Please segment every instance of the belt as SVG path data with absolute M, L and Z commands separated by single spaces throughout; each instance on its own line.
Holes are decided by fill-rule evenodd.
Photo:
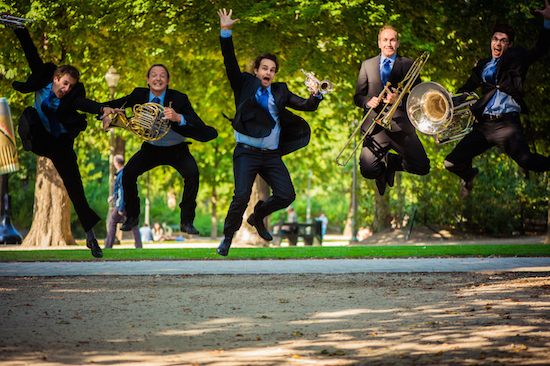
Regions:
M 264 148 L 259 148 L 242 143 L 237 143 L 236 145 L 243 148 L 255 151 L 272 151 L 272 150 Z
M 482 116 L 482 120 L 495 120 L 502 119 L 508 117 L 515 117 L 519 115 L 519 113 L 517 112 L 511 112 L 509 113 L 500 114 L 494 115 L 484 115 Z

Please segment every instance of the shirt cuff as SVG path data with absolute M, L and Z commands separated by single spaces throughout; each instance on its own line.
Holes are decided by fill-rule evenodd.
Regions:
M 228 38 L 232 36 L 232 31 L 230 30 L 221 30 L 221 37 L 224 38 Z
M 550 20 L 545 19 L 543 23 L 543 28 L 547 30 L 550 30 Z
M 185 126 L 187 124 L 185 119 L 183 115 L 184 114 L 180 114 L 181 118 L 180 121 L 179 126 Z

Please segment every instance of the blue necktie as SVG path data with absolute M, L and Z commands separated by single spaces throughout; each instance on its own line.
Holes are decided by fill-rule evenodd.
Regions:
M 152 101 L 154 103 L 160 104 L 160 98 L 156 97 L 154 97 Z
M 488 66 L 487 72 L 485 74 L 485 81 L 488 83 L 497 85 L 496 84 L 496 79 L 495 74 L 498 61 L 498 59 L 496 59 L 492 64 Z
M 276 123 L 274 119 L 273 119 L 269 110 L 269 93 L 267 89 L 262 89 L 262 91 L 260 95 L 258 100 L 259 104 L 263 107 L 263 109 L 267 111 L 267 112 L 271 118 L 271 122 L 272 128 L 274 128 Z
M 484 73 L 485 77 L 485 82 L 495 85 L 496 85 L 496 78 L 495 76 L 497 64 L 499 59 L 497 59 L 491 62 L 493 63 L 489 65 Z M 495 102 L 495 98 L 494 97 L 487 103 L 486 108 L 488 110 L 490 110 L 493 106 Z
M 386 58 L 384 61 L 381 72 L 381 78 L 382 84 L 385 86 L 387 84 L 389 76 L 391 72 L 390 62 L 391 64 L 391 62 L 389 58 Z
M 61 130 L 60 124 L 55 115 L 55 110 L 51 108 L 50 103 L 51 105 L 51 99 L 54 94 L 51 90 L 47 98 L 45 98 L 41 104 L 41 109 L 48 119 L 50 126 L 50 131 L 53 136 L 56 137 L 60 136 Z

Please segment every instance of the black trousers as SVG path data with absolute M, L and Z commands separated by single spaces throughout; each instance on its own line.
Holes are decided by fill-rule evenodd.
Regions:
M 360 171 L 363 176 L 368 179 L 375 179 L 384 175 L 386 171 L 386 165 L 383 161 L 384 156 L 391 149 L 395 150 L 398 154 L 390 154 L 388 157 L 388 166 L 397 171 L 403 171 L 414 174 L 421 175 L 425 175 L 429 173 L 430 167 L 430 162 L 422 144 L 416 134 L 416 130 L 393 132 L 377 125 L 372 133 L 365 138 L 359 159 Z
M 512 114 L 496 120 L 484 120 L 474 125 L 474 129 L 459 142 L 455 148 L 446 158 L 444 163 L 446 168 L 466 181 L 472 180 L 472 161 L 474 157 L 479 155 L 494 146 L 498 146 L 524 169 L 541 172 L 550 170 L 550 158 L 530 152 L 529 146 L 521 128 L 520 118 L 518 114 Z
M 32 147 L 31 151 L 37 155 L 46 157 L 51 160 L 58 172 L 64 184 L 84 231 L 89 231 L 100 221 L 100 217 L 96 213 L 89 205 L 85 196 L 83 185 L 77 162 L 77 157 L 73 149 L 74 139 L 70 137 L 67 133 L 62 133 L 58 137 L 54 137 L 51 133 L 47 132 L 39 118 L 38 112 L 33 107 L 27 107 L 22 115 L 27 119 L 30 127 L 32 142 Z
M 187 143 L 183 143 L 168 147 L 162 147 L 156 146 L 144 141 L 140 150 L 130 158 L 124 169 L 122 180 L 126 212 L 128 217 L 138 217 L 140 213 L 140 203 L 137 186 L 137 180 L 140 175 L 158 166 L 165 165 L 171 166 L 177 170 L 180 175 L 184 178 L 184 190 L 180 207 L 181 211 L 180 215 L 182 224 L 193 223 L 195 217 L 196 201 L 199 185 L 199 173 L 197 164 L 190 152 Z
M 288 207 L 295 200 L 296 194 L 288 170 L 282 160 L 281 152 L 278 150 L 271 150 L 265 151 L 251 150 L 238 146 L 234 149 L 233 160 L 234 182 L 235 186 L 234 195 L 225 220 L 224 229 L 224 237 L 233 237 L 234 233 L 239 229 L 242 223 L 243 216 L 249 201 L 253 184 L 258 173 L 271 188 L 273 194 L 260 205 L 255 208 L 254 214 L 256 220 L 261 220 L 266 216 L 278 210 Z

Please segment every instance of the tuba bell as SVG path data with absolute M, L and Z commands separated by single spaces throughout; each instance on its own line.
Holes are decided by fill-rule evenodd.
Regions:
M 475 119 L 470 109 L 471 106 L 477 102 L 479 98 L 475 93 L 467 94 L 453 95 L 439 84 L 434 82 L 425 82 L 416 86 L 410 93 L 407 103 L 407 114 L 413 126 L 419 131 L 425 134 L 434 136 L 436 144 L 444 144 L 461 139 L 472 130 Z
M 107 131 L 111 128 L 115 127 L 122 128 L 129 131 L 134 135 L 148 141 L 157 141 L 166 135 L 170 128 L 170 120 L 162 120 L 164 107 L 156 103 L 149 102 L 141 105 L 135 105 L 133 108 L 133 116 L 129 119 L 124 115 L 117 114 L 112 120 L 110 124 L 106 127 L 105 131 Z

